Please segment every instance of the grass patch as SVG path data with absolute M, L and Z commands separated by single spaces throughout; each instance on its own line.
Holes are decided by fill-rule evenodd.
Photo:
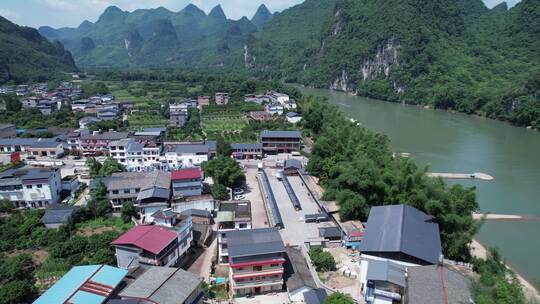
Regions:
M 110 218 L 100 218 L 93 220 L 87 221 L 82 223 L 76 224 L 76 229 L 80 232 L 94 231 L 107 230 L 115 230 L 121 232 L 126 231 L 133 227 L 133 222 L 125 223 L 120 217 L 112 217 Z M 108 228 L 110 229 L 103 229 Z

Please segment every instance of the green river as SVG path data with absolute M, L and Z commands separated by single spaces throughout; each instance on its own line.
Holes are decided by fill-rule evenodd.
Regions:
M 470 173 L 481 172 L 495 176 L 495 181 L 458 180 L 465 186 L 477 186 L 477 193 L 481 211 L 504 214 L 532 215 L 540 216 L 540 132 L 514 127 L 507 123 L 463 114 L 454 114 L 448 112 L 369 99 L 329 90 L 298 87 L 304 94 L 324 96 L 333 104 L 337 105 L 350 117 L 355 119 L 369 129 L 387 134 L 391 140 L 391 148 L 398 152 L 409 152 L 420 166 L 429 165 L 432 172 Z M 540 283 L 540 220 L 530 221 L 494 221 L 485 223 L 477 236 L 484 245 L 497 247 L 514 269 L 531 281 Z

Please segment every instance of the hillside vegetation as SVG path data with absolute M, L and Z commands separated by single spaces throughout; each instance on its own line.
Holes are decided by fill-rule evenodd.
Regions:
M 32 81 L 42 81 L 50 78 L 63 72 L 71 72 L 77 70 L 70 52 L 64 50 L 63 46 L 59 43 L 51 43 L 44 38 L 34 29 L 27 27 L 22 27 L 14 24 L 0 16 L 0 84 L 8 82 L 18 83 Z
M 256 33 L 250 41 L 247 65 L 271 78 L 315 86 L 355 92 L 361 95 L 393 101 L 427 105 L 444 109 L 451 109 L 510 121 L 519 125 L 540 127 L 540 106 L 538 80 L 540 73 L 540 2 L 536 0 L 524 0 L 508 11 L 505 3 L 490 10 L 479 0 L 386 0 L 338 0 L 334 1 L 308 0 L 301 4 L 284 11 L 267 24 L 262 32 Z
M 123 11 L 115 6 L 108 7 L 94 24 L 85 20 L 78 28 L 65 28 L 55 29 L 48 27 L 40 27 L 40 33 L 52 41 L 59 40 L 74 54 L 77 64 L 83 67 L 123 67 L 218 66 L 240 65 L 244 46 L 248 36 L 271 19 L 271 15 L 263 5 L 254 17 L 257 26 L 245 17 L 238 20 L 228 20 L 219 4 L 207 14 L 192 3 L 179 12 L 173 12 L 161 7 L 154 9 L 139 9 L 132 12 Z

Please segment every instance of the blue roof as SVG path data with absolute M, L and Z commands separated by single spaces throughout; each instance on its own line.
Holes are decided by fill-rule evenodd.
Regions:
M 125 270 L 105 265 L 88 265 L 86 266 L 78 266 L 74 267 L 32 304 L 40 304 L 63 303 L 69 300 L 70 303 L 79 304 L 102 304 L 107 298 L 104 296 L 96 293 L 92 293 L 91 289 L 85 288 L 87 292 L 80 289 L 89 281 L 112 287 L 111 288 L 111 293 L 127 274 L 127 270 Z

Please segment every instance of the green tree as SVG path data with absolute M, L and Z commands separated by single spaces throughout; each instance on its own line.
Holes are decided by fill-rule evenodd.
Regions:
M 133 202 L 127 202 L 122 204 L 121 212 L 121 216 L 124 222 L 130 222 L 132 217 L 138 218 L 138 213 L 137 209 L 134 205 Z
M 325 299 L 324 304 L 354 304 L 354 301 L 351 296 L 339 292 L 335 292 L 330 295 Z
M 219 156 L 207 162 L 203 163 L 203 170 L 207 176 L 213 177 L 214 182 L 231 188 L 241 186 L 245 181 L 245 175 L 239 163 L 233 159 L 229 157 Z
M 317 271 L 327 271 L 334 270 L 336 266 L 336 264 L 335 260 L 331 254 L 331 253 L 324 251 L 320 248 L 311 248 L 308 253 L 311 260 Z
M 0 95 L 0 97 L 5 105 L 7 111 L 13 112 L 17 112 L 21 111 L 22 107 L 22 104 L 18 97 L 14 94 L 2 94 L 4 95 Z
M 110 202 L 107 196 L 107 190 L 103 182 L 99 181 L 98 185 L 91 191 L 91 198 L 88 202 L 86 208 L 94 218 L 102 217 L 107 215 L 112 211 L 112 207 Z
M 214 183 L 211 188 L 211 191 L 214 199 L 221 200 L 228 200 L 230 197 L 228 189 L 223 185 L 218 183 Z
M 219 140 L 218 138 L 216 145 L 216 149 L 217 155 L 221 156 L 225 156 L 228 157 L 232 155 L 232 149 L 231 145 L 227 142 L 225 142 L 221 137 Z
M 87 158 L 85 162 L 86 166 L 88 166 L 90 170 L 90 174 L 92 178 L 93 178 L 99 175 L 102 167 L 102 164 L 94 158 Z
M 11 281 L 6 283 L 0 287 L 0 304 L 24 303 L 27 298 L 34 293 L 34 288 L 30 281 L 24 280 L 17 280 Z
M 124 167 L 116 160 L 111 157 L 107 157 L 107 158 L 103 164 L 99 171 L 99 176 L 109 176 L 114 173 L 121 172 L 124 170 Z
M 12 202 L 8 200 L 4 199 L 3 199 L 1 200 L 0 201 L 0 212 L 10 212 L 14 210 L 15 208 Z

